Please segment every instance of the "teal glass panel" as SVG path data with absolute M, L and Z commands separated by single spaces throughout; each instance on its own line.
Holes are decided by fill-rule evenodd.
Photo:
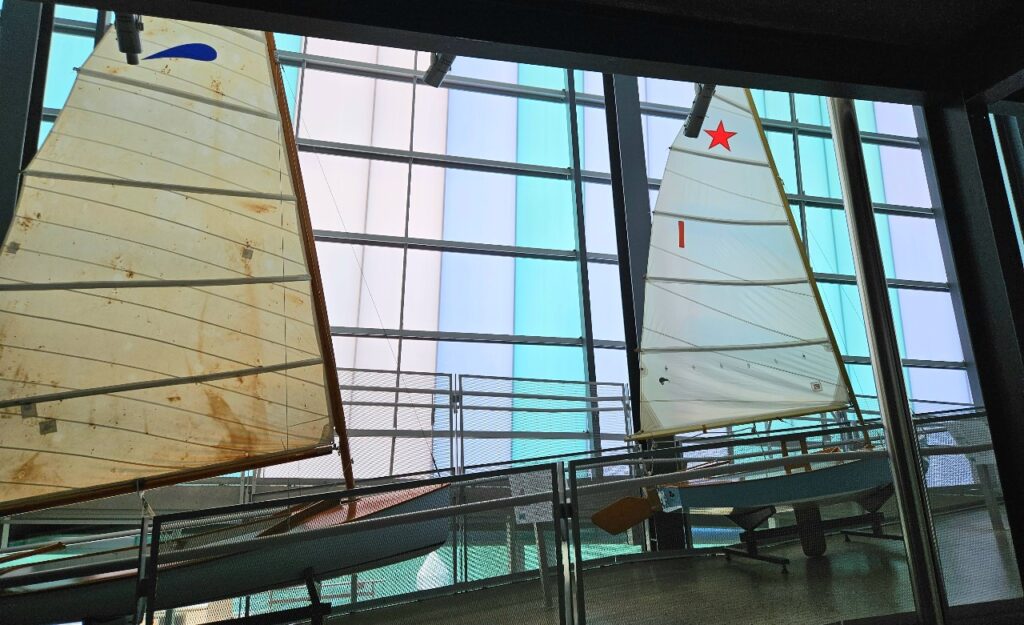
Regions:
M 862 142 L 862 150 L 864 157 L 868 177 L 871 199 L 873 203 L 886 203 L 886 197 L 880 146 L 876 145 L 868 144 Z
M 856 100 L 854 104 L 858 122 L 859 130 L 867 132 L 877 132 L 878 129 L 877 124 L 875 110 L 873 103 L 868 101 Z
M 869 356 L 864 319 L 857 289 L 855 285 L 818 282 L 818 288 L 841 353 L 850 356 Z
M 574 202 L 571 182 L 566 180 L 546 179 L 518 176 L 516 180 L 516 245 L 520 246 L 570 250 L 576 248 Z
M 514 332 L 519 335 L 568 337 L 573 338 L 581 336 L 581 315 L 579 301 L 578 271 L 575 262 L 521 258 L 515 260 L 515 300 L 516 314 L 514 322 Z M 529 377 L 543 377 L 532 373 Z
M 797 233 L 802 236 L 803 229 L 801 212 L 800 211 L 800 206 L 796 204 L 790 204 L 790 209 L 793 220 Z
M 794 94 L 795 104 L 795 113 L 796 121 L 806 124 L 829 126 L 829 120 L 826 102 L 824 98 L 819 96 L 804 94 Z
M 845 213 L 840 209 L 815 206 L 808 206 L 806 210 L 808 246 L 809 258 L 813 269 L 818 272 L 851 275 L 855 274 L 848 228 Z M 895 265 L 888 218 L 886 215 L 876 214 L 875 219 L 883 254 L 883 264 L 887 278 L 896 277 Z
M 43 106 L 49 108 L 62 108 L 71 91 L 76 75 L 75 69 L 83 65 L 94 47 L 94 40 L 90 37 L 86 37 L 61 33 L 54 33 L 52 37 L 47 72 L 47 78 L 44 93 Z
M 788 193 L 797 193 L 797 175 L 794 144 L 792 134 L 766 131 L 766 138 L 778 171 L 783 182 L 784 190 Z
M 853 275 L 854 268 L 847 224 L 843 211 L 824 207 L 808 206 L 805 211 L 807 223 L 807 244 L 809 260 L 815 272 Z
M 790 107 L 789 94 L 784 92 L 771 91 L 758 89 L 751 89 L 751 94 L 760 117 L 766 119 L 773 119 L 789 121 L 792 119 Z
M 1021 229 L 1024 225 L 1019 222 L 1017 214 L 1018 214 L 1014 201 L 1012 192 L 1009 185 L 1005 159 L 1001 147 L 999 140 L 994 142 L 997 151 L 1000 168 L 1003 178 L 1006 195 L 1010 204 L 1011 209 L 1011 215 L 1017 239 L 1018 247 L 1023 258 L 1024 256 L 1024 230 Z M 992 127 L 992 132 L 995 133 L 994 122 L 994 116 L 990 115 L 990 124 Z
M 300 75 L 300 69 L 296 67 L 280 65 L 281 69 L 286 99 L 293 122 L 297 119 L 297 113 L 296 102 L 298 94 Z M 297 35 L 274 33 L 275 46 L 280 50 L 298 52 L 302 50 L 302 37 Z
M 56 5 L 54 14 L 56 18 L 66 19 L 91 22 L 95 23 L 98 17 L 97 10 L 93 9 L 63 5 Z
M 841 190 L 833 143 L 830 138 L 801 135 L 799 139 L 799 144 L 803 190 L 806 195 L 834 198 L 841 198 Z
M 40 124 L 38 147 L 41 147 L 53 126 L 53 122 L 46 121 L 42 121 Z

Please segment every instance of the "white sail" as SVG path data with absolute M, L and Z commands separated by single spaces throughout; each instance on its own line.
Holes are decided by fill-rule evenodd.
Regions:
M 141 64 L 128 66 L 111 28 L 79 71 L 72 93 L 43 146 L 25 172 L 15 218 L 0 251 L 0 511 L 67 499 L 83 489 L 111 494 L 113 484 L 185 475 L 203 467 L 242 466 L 328 449 L 341 414 L 327 395 L 326 379 L 337 385 L 329 337 L 324 337 L 310 283 L 317 269 L 305 217 L 296 207 L 303 194 L 290 160 L 275 64 L 264 33 L 146 17 Z
M 651 246 L 646 281 L 641 350 L 641 438 L 846 408 L 853 399 L 829 326 L 749 93 L 744 89 L 719 87 L 711 102 L 700 137 L 688 138 L 681 131 L 672 145 L 652 221 Z

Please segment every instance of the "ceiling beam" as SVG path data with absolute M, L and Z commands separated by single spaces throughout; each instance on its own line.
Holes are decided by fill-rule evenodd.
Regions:
M 140 0 L 70 0 L 73 4 L 160 16 L 345 40 L 354 42 L 633 75 L 918 104 L 960 95 L 958 78 L 935 52 L 903 44 L 801 32 L 713 21 L 645 11 L 633 3 L 603 4 L 561 0 L 447 0 L 442 11 L 434 3 L 411 0 L 325 2 L 314 0 L 296 0 L 287 3 L 252 0 L 167 0 L 157 3 Z

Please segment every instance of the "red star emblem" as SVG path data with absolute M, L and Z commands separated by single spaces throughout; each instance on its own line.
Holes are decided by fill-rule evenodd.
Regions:
M 704 132 L 712 138 L 710 145 L 708 147 L 709 150 L 719 145 L 723 146 L 726 150 L 731 151 L 729 143 L 730 138 L 737 134 L 736 132 L 732 132 L 725 130 L 724 123 L 720 121 L 716 130 L 704 130 Z

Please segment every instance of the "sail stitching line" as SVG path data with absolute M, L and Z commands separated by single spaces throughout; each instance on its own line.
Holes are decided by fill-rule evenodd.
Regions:
M 129 85 L 212 106 L 267 119 L 276 119 L 271 113 L 243 104 L 238 104 L 201 95 L 190 93 L 188 91 L 135 79 L 85 68 L 78 68 L 78 74 L 82 76 Z M 242 101 L 230 96 L 225 96 L 238 101 Z M 190 81 L 183 81 L 192 84 L 197 84 Z
M 111 113 L 101 113 L 73 105 L 65 105 L 65 109 L 79 111 L 88 115 L 95 115 L 104 119 L 104 123 L 112 120 L 126 125 L 137 126 L 157 134 L 166 135 L 177 141 L 185 141 L 211 151 L 272 171 L 280 171 L 279 163 L 269 165 L 226 149 L 219 148 L 209 143 L 205 143 L 199 139 L 172 132 L 161 126 L 149 124 Z M 86 137 L 70 134 L 63 129 L 57 134 L 110 147 L 116 147 L 130 153 L 142 154 L 142 152 L 128 149 L 122 144 L 113 144 Z M 146 152 L 147 157 L 182 166 L 180 162 L 156 157 L 152 153 Z M 267 141 L 263 136 L 253 134 L 253 136 L 262 141 Z M 200 116 L 213 121 L 211 116 Z M 207 173 L 205 170 L 198 170 Z
M 161 106 L 173 108 L 190 115 L 193 115 L 231 129 L 239 133 L 267 143 L 274 142 L 274 138 L 269 137 L 243 126 L 230 123 L 214 116 L 184 105 L 161 99 L 152 96 L 115 85 L 105 85 L 104 89 L 123 93 L 130 97 L 148 100 Z M 62 108 L 76 110 L 98 115 L 112 116 L 108 114 L 102 114 L 90 109 L 66 105 Z M 116 119 L 125 119 L 118 116 Z
M 3 447 L 3 449 L 8 449 L 14 451 L 54 454 L 55 455 L 70 456 L 105 462 L 111 462 L 142 467 L 165 469 L 179 469 L 180 467 L 172 465 L 166 465 L 146 463 L 125 460 L 118 458 L 98 456 L 94 454 L 72 453 L 74 452 L 62 451 L 58 452 L 46 450 L 18 447 Z
M 812 376 L 802 372 L 788 369 L 777 366 L 748 359 L 728 353 L 721 353 L 722 357 L 739 361 L 745 364 L 767 368 L 776 371 L 803 378 L 810 380 L 819 380 L 819 376 Z M 695 344 L 682 338 L 671 335 L 653 328 L 644 327 L 644 332 L 652 332 L 666 338 L 690 345 L 695 345 Z M 824 383 L 835 386 L 839 385 L 824 381 Z
M 640 349 L 641 353 L 690 353 L 736 351 L 751 351 L 792 348 L 825 344 L 829 343 L 827 338 L 799 341 L 763 344 L 695 346 L 689 347 L 669 347 Z
M 661 290 L 671 293 L 671 294 L 713 311 L 741 322 L 777 335 L 801 341 L 808 340 L 795 335 L 791 335 L 733 314 L 717 308 L 693 298 L 672 291 L 659 284 L 655 283 L 651 285 Z
M 76 200 L 83 200 L 88 203 L 126 212 L 138 215 L 147 219 L 151 219 L 188 229 L 231 243 L 244 246 L 244 242 L 235 240 L 223 235 L 183 222 L 178 221 L 156 214 L 146 212 L 121 205 L 103 201 L 85 196 L 57 191 L 51 188 L 26 184 L 24 188 L 31 189 Z M 252 220 L 266 228 L 291 233 L 290 229 L 254 217 L 250 215 L 208 202 L 203 201 L 191 196 L 185 196 L 191 201 L 195 200 L 236 217 L 244 217 Z M 21 218 L 50 224 L 79 229 L 78 227 L 53 221 L 49 221 L 29 216 L 21 216 Z M 298 260 L 286 259 L 296 264 L 302 264 Z M 268 254 L 277 255 L 267 250 L 260 250 Z M 104 237 L 109 235 L 104 232 L 100 232 Z M 87 232 L 93 231 L 81 229 Z
M 46 256 L 103 268 L 110 269 L 108 265 L 48 252 L 23 247 L 19 249 L 19 253 L 32 253 L 42 256 Z M 232 303 L 250 307 L 268 314 L 277 315 L 277 313 L 268 309 L 260 308 L 247 302 L 243 302 L 234 298 L 228 297 L 217 292 L 208 290 L 204 287 L 192 287 L 184 287 L 185 288 L 194 288 L 212 297 L 226 300 Z M 297 289 L 291 288 L 285 284 L 280 284 L 282 289 L 290 292 L 297 293 L 303 296 L 309 296 L 309 294 Z M 297 323 L 309 326 L 314 324 L 300 319 L 292 319 Z M 158 279 L 146 274 L 137 274 L 135 275 L 142 275 L 149 278 Z
M 747 281 L 748 279 L 733 274 L 687 257 L 678 254 L 671 250 L 655 245 L 651 245 L 651 249 L 655 249 L 680 260 L 692 263 L 701 267 L 737 280 L 743 281 Z M 809 294 L 792 291 L 772 286 L 767 287 L 772 288 L 793 295 L 810 296 Z
M 772 280 L 734 280 L 730 281 L 722 280 L 714 280 L 683 278 L 676 278 L 652 276 L 646 276 L 647 281 L 675 284 L 683 284 L 717 286 L 778 286 L 802 284 L 810 284 L 806 278 L 799 278 Z M 805 295 L 807 294 L 780 289 L 780 291 L 796 295 Z
M 756 202 L 779 209 L 784 209 L 778 202 L 770 201 L 740 193 L 730 189 L 711 184 L 701 179 L 670 169 L 669 168 L 671 164 L 666 166 L 666 172 L 674 176 L 695 182 L 705 187 L 719 191 L 737 197 Z M 665 176 L 660 187 L 663 188 L 666 186 L 665 180 L 668 176 Z
M 236 189 L 220 189 L 209 187 L 182 185 L 152 181 L 144 181 L 102 176 L 93 176 L 68 173 L 32 170 L 25 170 L 22 175 L 42 178 L 122 186 L 145 188 L 150 188 L 175 192 L 214 195 L 259 199 L 296 201 L 294 196 L 283 197 L 270 193 L 266 193 L 253 190 Z
M 194 410 L 179 406 L 173 406 L 157 401 L 122 395 L 117 395 L 118 399 L 126 401 L 141 403 L 205 418 L 232 424 L 244 425 L 252 429 L 259 430 L 272 434 L 285 434 L 285 432 L 276 428 L 213 416 L 208 413 Z M 229 393 L 251 399 L 256 399 L 275 406 L 282 406 L 282 403 L 263 397 L 252 395 L 228 388 L 214 387 L 223 392 Z M 0 377 L 1 381 L 21 383 L 24 381 Z M 83 358 L 81 359 L 110 364 L 105 361 L 96 359 Z M 298 408 L 296 409 L 314 415 L 318 413 Z M 109 427 L 103 424 L 88 424 L 97 427 Z M 69 387 L 55 386 L 59 388 L 70 390 L 76 390 Z M 312 382 L 303 381 L 308 385 L 320 386 Z M 12 346 L 7 346 L 13 349 L 28 349 Z M 318 420 L 322 420 L 324 415 L 318 415 Z M 69 422 L 82 423 L 76 421 Z
M 122 432 L 171 441 L 186 445 L 212 449 L 217 449 L 243 453 L 252 451 L 243 447 L 235 447 L 209 443 L 204 443 L 199 441 L 175 438 L 171 436 L 154 433 L 148 429 L 139 430 L 126 427 L 100 423 L 94 423 L 59 417 L 47 416 L 46 418 L 68 425 L 69 427 L 78 426 L 89 428 L 97 428 Z M 222 419 L 216 419 L 228 423 L 233 423 L 248 426 L 253 425 L 252 429 L 259 429 L 271 434 L 278 434 L 287 435 L 287 432 L 278 431 L 271 428 L 261 428 L 257 426 L 239 421 L 230 421 Z M 318 441 L 319 437 L 295 435 L 299 437 L 314 442 Z M 45 451 L 45 453 L 53 453 L 59 455 L 64 452 L 58 451 Z M 0 446 L 0 449 L 9 449 L 9 447 Z
M 173 348 L 189 350 L 193 353 L 209 356 L 238 365 L 246 365 L 247 363 L 219 354 L 191 348 L 187 346 L 174 343 L 170 341 L 114 329 L 84 323 L 65 320 L 61 320 L 15 311 L 4 311 L 5 314 L 75 326 L 111 333 L 166 345 Z M 100 361 L 111 365 L 166 375 L 167 373 L 112 361 Z M 27 350 L 54 354 L 86 360 L 94 360 L 88 357 L 71 354 L 67 354 L 40 349 L 21 348 Z M 31 402 L 16 400 L 9 400 L 14 401 L 13 405 L 20 405 Z M 0 409 L 10 403 L 5 400 L 0 400 Z M 277 367 L 282 365 L 262 365 L 254 368 L 267 367 Z M 200 374 L 200 376 L 214 374 Z M 186 376 L 187 379 L 195 376 Z
M 74 134 L 62 130 L 57 134 L 61 136 L 79 140 L 84 142 L 115 149 L 127 154 L 149 159 L 172 166 L 194 175 L 205 176 L 227 184 L 237 184 L 231 179 L 211 175 L 209 170 L 188 166 L 179 161 L 155 156 L 150 152 L 127 148 L 122 144 L 113 143 Z M 229 155 L 239 160 L 270 172 L 276 172 L 279 168 L 274 166 L 261 163 L 246 158 L 242 158 L 198 141 L 189 139 L 190 143 L 218 152 Z M 209 191 L 213 193 L 225 194 L 224 191 L 241 191 L 248 196 L 264 193 L 255 189 L 242 187 L 242 189 L 225 189 L 221 191 Z M 114 178 L 123 186 L 134 181 L 129 178 Z M 172 184 L 147 181 L 147 186 L 155 184 Z M 105 116 L 112 119 L 119 120 L 119 118 L 112 116 Z M 277 201 L 280 197 L 269 194 Z

